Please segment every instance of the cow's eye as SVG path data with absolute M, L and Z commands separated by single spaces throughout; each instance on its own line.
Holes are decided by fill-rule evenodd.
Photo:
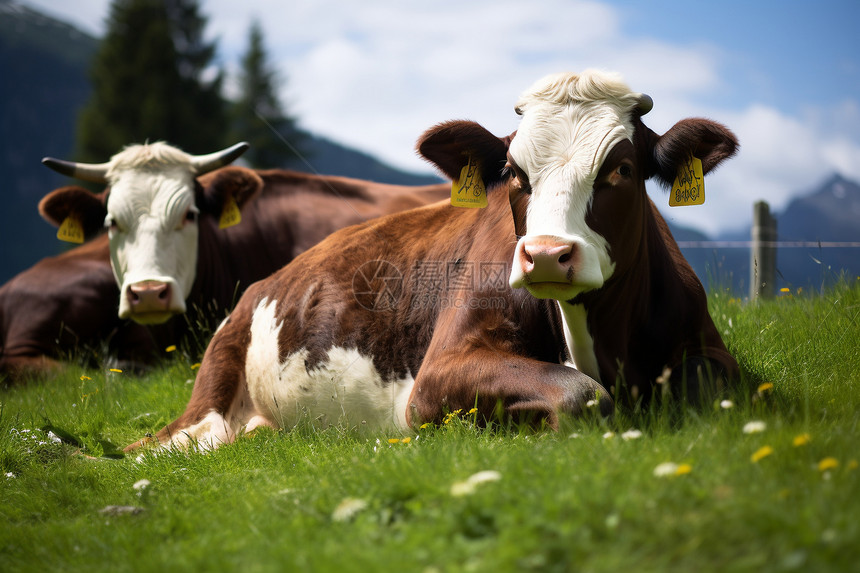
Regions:
M 122 230 L 118 224 L 115 218 L 109 215 L 108 215 L 105 220 L 104 226 L 109 230 L 114 232 Z
M 193 206 L 188 208 L 183 219 L 179 225 L 178 230 L 183 228 L 186 224 L 196 224 L 198 220 L 199 210 Z
M 624 163 L 617 168 L 616 171 L 617 174 L 625 178 L 628 178 L 632 176 L 632 167 L 628 164 Z

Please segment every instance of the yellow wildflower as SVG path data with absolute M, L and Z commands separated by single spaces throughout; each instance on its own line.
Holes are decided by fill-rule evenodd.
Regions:
M 396 438 L 390 438 L 392 439 L 388 439 L 388 443 L 393 444 L 395 444 L 400 442 L 400 439 Z
M 175 345 L 171 345 L 167 347 L 166 347 L 165 351 L 169 353 L 169 352 L 173 352 L 176 351 L 176 347 Z
M 431 424 L 433 423 L 428 422 L 426 423 L 425 423 L 420 426 L 419 425 L 419 429 L 425 429 L 433 425 Z
M 760 385 L 759 384 L 758 391 L 759 393 L 767 391 L 772 390 L 774 387 L 773 383 L 767 382 Z
M 802 446 L 808 443 L 812 439 L 808 433 L 804 433 L 797 436 L 793 439 L 793 446 L 796 447 Z
M 80 378 L 81 381 L 84 381 L 91 380 L 91 378 L 85 375 L 81 375 Z
M 786 287 L 782 287 L 780 290 L 781 293 L 789 293 L 790 291 L 790 289 Z
M 474 414 L 478 412 L 477 408 L 473 408 L 469 410 L 468 414 Z
M 819 471 L 823 472 L 838 467 L 839 463 L 838 460 L 832 457 L 826 457 L 819 462 L 818 467 Z
M 773 447 L 768 446 L 764 446 L 760 448 L 753 454 L 752 453 L 751 460 L 754 463 L 758 463 L 762 459 L 774 453 Z
M 677 476 L 688 474 L 692 471 L 692 465 L 684 463 L 679 465 L 673 474 Z
M 113 368 L 109 368 L 110 372 L 118 373 L 122 373 L 123 372 L 121 369 Z
M 406 437 L 402 439 L 401 438 L 400 442 L 406 444 L 410 443 L 411 441 L 411 437 Z
M 192 370 L 196 370 L 200 368 L 201 364 L 199 363 L 195 363 L 190 366 L 190 367 Z

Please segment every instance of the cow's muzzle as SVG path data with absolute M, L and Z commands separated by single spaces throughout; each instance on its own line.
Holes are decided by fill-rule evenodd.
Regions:
M 130 312 L 130 317 L 140 324 L 156 324 L 164 322 L 172 316 L 171 304 L 172 296 L 172 286 L 167 282 L 149 280 L 136 283 L 129 285 L 126 291 L 126 298 Z
M 542 236 L 534 237 L 525 237 L 518 243 L 515 255 L 515 264 L 524 278 L 525 285 L 537 283 L 556 283 L 571 284 L 574 277 L 574 271 L 577 258 L 577 244 L 554 237 Z

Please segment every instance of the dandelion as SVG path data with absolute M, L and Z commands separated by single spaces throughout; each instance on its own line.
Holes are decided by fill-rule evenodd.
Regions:
M 202 363 L 195 363 L 190 366 L 190 367 L 192 370 L 196 370 L 200 368 L 201 364 Z
M 774 387 L 773 383 L 767 382 L 760 384 L 757 390 L 760 394 L 761 393 L 772 390 Z
M 794 447 L 799 447 L 804 445 L 810 442 L 811 438 L 808 433 L 806 433 L 795 436 L 792 442 Z
M 786 287 L 782 287 L 780 290 L 781 293 L 790 293 L 790 289 Z
M 348 521 L 368 506 L 368 504 L 365 500 L 357 498 L 344 498 L 332 513 L 332 520 L 338 522 L 343 522 Z
M 774 453 L 773 447 L 768 446 L 763 446 L 753 453 L 750 459 L 754 463 L 758 463 L 762 459 Z
M 832 457 L 827 457 L 823 459 L 818 463 L 818 471 L 824 472 L 831 469 L 835 469 L 839 464 L 838 460 Z
M 177 347 L 175 345 L 171 345 L 165 348 L 165 352 L 169 352 L 168 353 L 176 351 Z
M 760 433 L 766 430 L 766 423 L 763 421 L 751 421 L 744 425 L 743 430 L 743 434 L 751 434 Z
M 727 399 L 723 399 L 719 404 L 720 408 L 725 409 L 730 409 L 734 407 L 734 405 L 733 401 Z
M 458 497 L 468 495 L 474 493 L 478 485 L 498 481 L 503 477 L 500 472 L 493 470 L 485 470 L 474 474 L 464 481 L 452 483 L 450 492 L 452 496 Z
M 428 422 L 426 423 L 425 423 L 420 426 L 419 425 L 419 429 L 425 429 L 432 426 L 432 423 Z
M 642 432 L 636 429 L 631 429 L 621 434 L 622 439 L 626 441 L 638 439 L 642 436 Z
M 390 438 L 392 439 L 388 439 L 388 443 L 391 444 L 395 444 L 400 442 L 400 439 L 398 438 Z
M 469 410 L 468 413 L 470 415 L 476 414 L 478 410 L 476 409 L 478 408 L 473 408 Z
M 115 373 L 121 373 L 124 372 L 120 369 L 114 368 L 110 368 L 109 371 Z
M 81 381 L 87 381 L 92 379 L 90 377 L 85 375 L 81 375 L 80 378 Z
M 407 444 L 411 442 L 411 438 L 410 437 L 406 437 L 402 439 L 401 438 L 400 443 Z
M 692 465 L 684 463 L 677 466 L 674 475 L 678 476 L 688 474 L 692 472 Z

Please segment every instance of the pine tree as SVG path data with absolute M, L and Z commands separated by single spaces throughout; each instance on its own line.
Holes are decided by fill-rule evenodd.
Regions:
M 221 96 L 221 73 L 217 74 L 214 81 L 204 82 L 202 78 L 214 54 L 215 46 L 204 42 L 201 35 L 206 22 L 198 13 L 196 0 L 114 0 L 111 6 L 106 35 L 95 58 L 91 73 L 94 94 L 79 116 L 78 135 L 78 156 L 85 161 L 104 161 L 126 145 L 146 141 L 165 140 L 192 153 L 206 153 L 222 147 L 226 141 L 222 134 L 226 131 L 225 105 Z
M 253 21 L 249 30 L 248 49 L 242 59 L 239 80 L 239 95 L 232 107 L 232 135 L 230 139 L 246 141 L 252 145 L 244 157 L 254 167 L 269 168 L 299 164 L 307 153 L 302 148 L 307 136 L 297 125 L 295 119 L 285 113 L 276 93 L 279 80 L 277 73 L 270 67 L 264 45 L 263 35 L 259 22 Z

